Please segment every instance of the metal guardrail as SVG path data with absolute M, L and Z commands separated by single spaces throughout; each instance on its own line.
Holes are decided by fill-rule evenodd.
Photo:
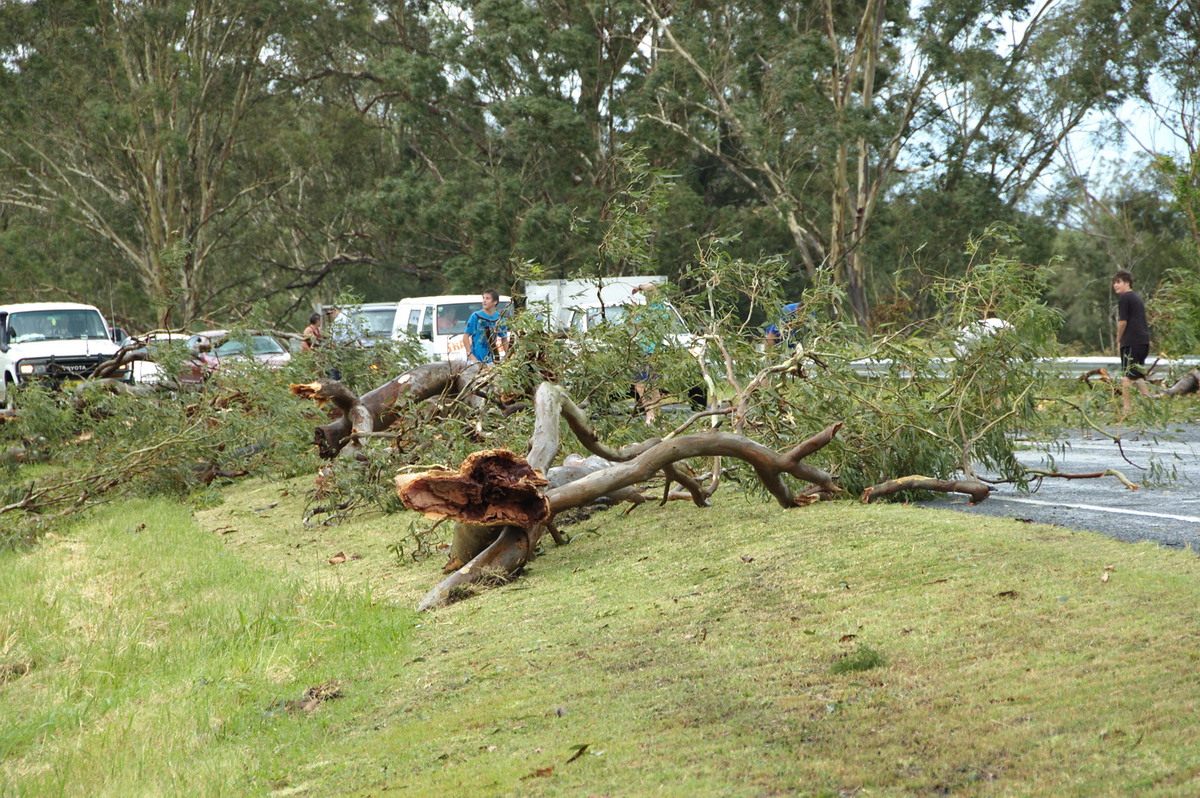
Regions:
M 1065 378 L 1078 378 L 1091 371 L 1102 368 L 1106 369 L 1110 375 L 1118 375 L 1120 371 L 1120 358 L 1111 356 L 1047 358 L 1039 361 L 1041 365 Z M 1186 371 L 1200 367 L 1200 357 L 1190 356 L 1171 359 L 1148 359 L 1147 367 L 1152 368 L 1151 376 L 1162 376 L 1168 373 Z M 886 359 L 866 359 L 852 362 L 852 367 L 859 376 L 881 376 L 892 372 L 894 360 Z M 929 361 L 931 370 L 938 375 L 946 375 L 955 358 L 936 358 Z

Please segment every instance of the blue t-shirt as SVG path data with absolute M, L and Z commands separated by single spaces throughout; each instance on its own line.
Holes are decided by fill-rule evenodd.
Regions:
M 765 333 L 768 336 L 775 335 L 781 338 L 786 338 L 790 340 L 795 337 L 795 331 L 792 327 L 794 323 L 794 315 L 799 307 L 800 303 L 791 303 L 783 306 L 780 318 L 766 328 Z M 780 329 L 782 326 L 786 331 L 786 336 Z
M 499 355 L 498 340 L 507 336 L 506 327 L 500 322 L 501 316 L 499 311 L 490 315 L 481 310 L 473 312 L 466 325 L 466 333 L 471 339 L 471 354 L 477 360 L 488 363 L 497 361 Z

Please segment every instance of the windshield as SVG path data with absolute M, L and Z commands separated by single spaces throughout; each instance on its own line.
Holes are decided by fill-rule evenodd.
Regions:
M 437 329 L 437 335 L 456 335 L 465 333 L 468 320 L 473 313 L 482 309 L 482 303 L 478 301 L 438 304 L 436 309 Z M 497 307 L 497 312 L 503 316 L 509 307 L 509 302 L 501 302 Z
M 8 316 L 9 340 L 14 343 L 44 340 L 108 339 L 108 334 L 101 316 L 97 311 L 85 309 L 67 309 L 65 310 L 43 310 L 12 313 Z
M 250 338 L 251 353 L 255 355 L 266 355 L 283 354 L 285 351 L 279 343 L 272 337 L 263 335 L 255 335 Z M 240 339 L 231 339 L 222 343 L 213 350 L 218 357 L 245 354 L 245 341 Z
M 390 337 L 396 312 L 396 308 L 384 308 L 382 309 L 356 310 L 350 311 L 347 315 L 351 317 L 353 323 L 357 325 L 367 335 L 373 336 Z
M 356 338 L 387 338 L 391 336 L 397 308 L 393 307 L 375 308 L 347 307 L 332 320 L 331 335 L 336 340 L 344 342 Z

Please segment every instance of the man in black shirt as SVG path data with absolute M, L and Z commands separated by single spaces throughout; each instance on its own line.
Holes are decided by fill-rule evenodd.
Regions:
M 1150 397 L 1145 380 L 1145 363 L 1150 348 L 1150 334 L 1143 301 L 1133 290 L 1133 276 L 1128 270 L 1118 270 L 1112 280 L 1112 289 L 1118 296 L 1118 317 L 1116 335 L 1122 363 L 1122 400 L 1124 415 L 1131 412 L 1130 388 L 1135 382 L 1143 396 Z

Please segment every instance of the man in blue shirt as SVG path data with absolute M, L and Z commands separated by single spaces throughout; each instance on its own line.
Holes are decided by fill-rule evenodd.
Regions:
M 780 318 L 768 326 L 765 331 L 766 342 L 768 349 L 781 341 L 785 341 L 790 344 L 797 338 L 795 329 L 796 321 L 795 315 L 801 303 L 791 303 L 783 306 Z
M 486 363 L 494 363 L 504 356 L 507 346 L 507 330 L 501 321 L 501 315 L 498 311 L 499 293 L 493 289 L 487 289 L 482 294 L 482 309 L 473 313 L 468 320 L 466 327 L 466 334 L 469 338 L 468 360 Z

